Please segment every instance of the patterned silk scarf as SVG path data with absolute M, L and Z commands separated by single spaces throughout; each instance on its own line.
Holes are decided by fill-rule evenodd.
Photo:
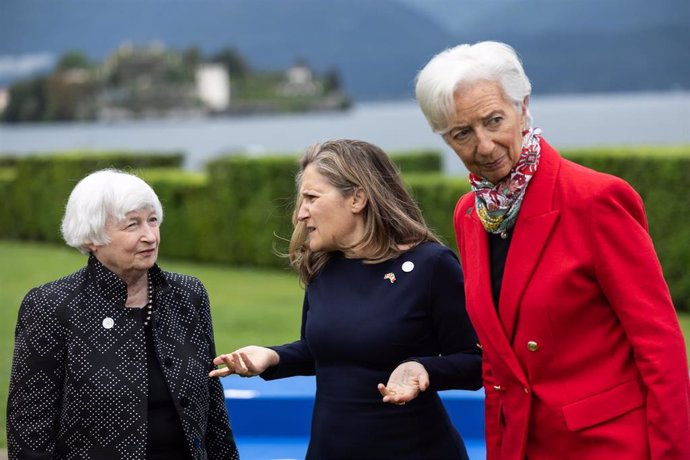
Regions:
M 469 178 L 472 190 L 475 195 L 475 206 L 479 217 L 486 231 L 491 233 L 500 234 L 503 238 L 507 238 L 507 233 L 514 225 L 529 183 L 537 169 L 540 156 L 540 149 L 541 131 L 538 127 L 523 132 L 523 140 L 522 151 L 517 163 L 506 177 L 495 185 L 483 178 L 470 173 Z

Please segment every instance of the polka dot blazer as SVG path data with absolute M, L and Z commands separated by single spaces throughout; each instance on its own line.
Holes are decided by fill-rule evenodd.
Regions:
M 148 380 L 145 334 L 141 315 L 125 306 L 127 291 L 125 283 L 91 256 L 86 267 L 66 277 L 31 290 L 22 302 L 16 328 L 7 413 L 8 448 L 9 458 L 82 459 L 144 459 L 146 449 Z M 181 423 L 193 459 L 237 459 L 238 455 L 227 414 L 222 387 L 218 378 L 207 378 L 215 352 L 208 296 L 201 282 L 193 277 L 162 271 L 155 265 L 150 271 L 153 288 L 153 335 L 157 357 Z

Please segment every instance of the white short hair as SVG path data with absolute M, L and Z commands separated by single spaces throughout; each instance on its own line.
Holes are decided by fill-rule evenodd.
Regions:
M 127 213 L 144 209 L 153 209 L 156 213 L 161 224 L 163 220 L 163 212 L 161 203 L 153 189 L 144 181 L 133 174 L 114 169 L 104 169 L 92 173 L 85 177 L 75 186 L 70 195 L 66 206 L 61 228 L 62 235 L 67 245 L 78 249 L 84 253 L 88 253 L 88 245 L 92 244 L 102 246 L 110 243 L 106 233 L 106 226 L 109 219 L 119 222 L 125 218 Z
M 521 114 L 522 104 L 531 93 L 531 84 L 525 73 L 520 59 L 512 47 L 504 43 L 492 41 L 484 41 L 472 45 L 464 44 L 449 48 L 435 55 L 416 76 L 416 98 L 421 109 L 434 132 L 444 134 L 451 128 L 450 124 L 455 114 L 454 103 L 454 92 L 463 84 L 481 81 L 494 81 L 500 84 L 507 98 L 512 101 L 517 111 Z M 527 124 L 531 125 L 531 116 L 527 110 Z

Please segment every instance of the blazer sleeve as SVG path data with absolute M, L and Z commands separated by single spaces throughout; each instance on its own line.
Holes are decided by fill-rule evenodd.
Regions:
M 671 459 L 690 458 L 690 386 L 684 341 L 677 317 L 663 273 L 649 234 L 642 201 L 637 193 L 626 183 L 615 179 L 604 193 L 599 194 L 592 208 L 593 248 L 596 255 L 595 270 L 598 282 L 618 317 L 634 350 L 634 358 L 647 391 L 646 400 L 648 435 L 652 459 Z
M 307 343 L 305 337 L 306 324 L 309 310 L 308 295 L 305 293 L 303 304 L 300 339 L 294 342 L 285 345 L 269 347 L 278 353 L 280 359 L 279 364 L 268 369 L 259 376 L 266 380 L 271 380 L 301 375 L 315 375 L 315 362 Z
M 205 441 L 208 458 L 212 460 L 232 460 L 239 459 L 239 455 L 230 424 L 223 389 L 219 377 L 208 378 L 209 392 L 209 410 Z M 214 336 L 210 308 L 210 303 L 206 289 L 201 284 L 201 309 L 205 332 L 209 341 L 210 361 L 210 370 L 213 369 L 212 361 L 216 355 Z
M 429 309 L 434 330 L 439 346 L 439 356 L 414 358 L 424 366 L 430 377 L 430 389 L 435 390 L 460 389 L 476 390 L 482 387 L 481 370 L 481 353 L 477 345 L 477 338 L 465 308 L 465 301 L 463 275 L 459 262 L 451 251 L 445 249 L 437 257 L 427 290 L 429 294 Z
M 62 402 L 66 360 L 66 328 L 60 320 L 56 306 L 38 288 L 30 291 L 23 300 L 19 310 L 15 333 L 15 342 L 10 380 L 7 409 L 8 458 L 13 459 L 21 458 L 42 459 L 51 459 L 55 450 Z

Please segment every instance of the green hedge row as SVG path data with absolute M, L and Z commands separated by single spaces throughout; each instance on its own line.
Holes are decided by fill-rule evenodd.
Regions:
M 22 158 L 8 166 L 0 166 L 0 238 L 8 238 L 60 242 L 59 224 L 67 197 L 74 184 L 88 172 L 105 167 L 114 167 L 137 172 L 154 187 L 166 209 L 161 256 L 248 266 L 287 267 L 286 259 L 276 256 L 276 252 L 286 253 L 291 230 L 291 216 L 295 193 L 294 175 L 297 169 L 296 156 L 279 155 L 256 158 L 229 156 L 212 161 L 204 173 L 194 173 L 181 170 L 182 154 L 102 154 L 97 156 L 76 154 Z M 690 228 L 685 223 L 690 212 L 690 202 L 684 193 L 690 183 L 690 146 L 682 148 L 642 148 L 638 149 L 563 151 L 564 156 L 584 165 L 619 176 L 631 183 L 644 199 L 652 235 L 677 307 L 684 310 L 690 310 Z M 419 202 L 428 223 L 450 248 L 455 248 L 452 220 L 452 212 L 458 197 L 469 190 L 466 178 L 441 175 L 441 154 L 427 151 L 393 153 L 392 157 L 401 169 L 411 192 Z
M 44 241 L 60 241 L 59 227 L 67 197 L 72 189 L 81 178 L 94 170 L 111 167 L 127 170 L 135 170 L 141 168 L 170 167 L 180 168 L 184 157 L 179 153 L 157 155 L 115 152 L 94 154 L 83 152 L 70 152 L 59 156 L 47 155 L 30 156 L 18 159 L 13 168 L 0 168 L 0 198 L 3 204 L 0 214 L 0 237 Z

